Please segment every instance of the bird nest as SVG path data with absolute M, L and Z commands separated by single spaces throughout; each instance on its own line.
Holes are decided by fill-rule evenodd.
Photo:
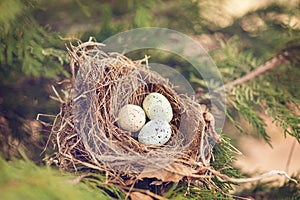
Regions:
M 98 170 L 107 172 L 113 181 L 125 184 L 133 178 L 141 179 L 150 178 L 163 182 L 177 182 L 185 178 L 203 178 L 209 167 L 212 154 L 212 148 L 209 140 L 213 139 L 218 142 L 218 136 L 213 130 L 213 122 L 209 113 L 202 111 L 200 106 L 193 97 L 176 92 L 176 85 L 171 83 L 158 73 L 152 70 L 148 63 L 148 56 L 141 60 L 133 61 L 121 54 L 112 52 L 108 53 L 101 50 L 102 43 L 88 42 L 67 48 L 71 59 L 72 85 L 66 100 L 62 101 L 61 110 L 53 124 L 52 133 L 53 144 L 57 153 L 52 159 L 59 167 L 69 170 Z M 136 134 L 122 129 L 118 126 L 118 112 L 123 105 L 132 104 L 141 106 L 144 99 L 148 94 L 154 92 L 160 93 L 165 96 L 170 103 L 173 110 L 173 117 L 169 124 L 172 129 L 171 139 L 164 146 L 145 145 L 139 142 Z

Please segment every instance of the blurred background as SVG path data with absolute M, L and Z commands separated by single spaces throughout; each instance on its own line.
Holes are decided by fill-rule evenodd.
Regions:
M 52 86 L 56 87 L 58 91 L 66 87 L 62 81 L 70 77 L 69 60 L 65 45 L 78 40 L 86 41 L 92 36 L 99 42 L 117 33 L 139 27 L 160 27 L 172 29 L 188 35 L 201 44 L 212 57 L 221 72 L 224 82 L 227 83 L 245 75 L 269 60 L 285 54 L 286 62 L 269 72 L 233 89 L 228 92 L 228 117 L 223 132 L 243 154 L 233 164 L 244 173 L 251 174 L 276 169 L 287 171 L 291 175 L 297 175 L 300 171 L 299 119 L 300 79 L 299 61 L 300 57 L 300 0 L 262 0 L 258 1 L 220 0 L 213 1 L 203 0 L 152 0 L 148 1 L 130 0 L 119 1 L 115 0 L 54 0 L 50 1 L 40 0 L 1 0 L 0 5 L 0 152 L 1 156 L 8 160 L 20 156 L 20 149 L 25 152 L 28 158 L 36 163 L 42 163 L 46 153 L 41 154 L 49 138 L 49 129 L 43 124 L 36 120 L 37 114 L 42 113 L 53 116 L 43 117 L 44 123 L 51 123 L 59 110 L 60 104 L 51 97 L 55 96 Z M 205 104 L 209 100 L 200 98 L 206 87 L 201 78 L 194 76 L 192 66 L 177 58 L 150 50 L 146 52 L 155 60 L 160 60 L 182 73 L 192 84 L 195 90 L 200 91 L 199 101 Z M 133 58 L 143 58 L 145 51 L 131 56 Z M 45 152 L 51 154 L 51 149 Z

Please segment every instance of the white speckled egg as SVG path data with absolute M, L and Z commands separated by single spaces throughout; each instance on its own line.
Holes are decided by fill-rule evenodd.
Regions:
M 138 141 L 144 144 L 149 145 L 155 145 L 160 146 L 165 144 L 166 143 L 167 143 L 171 136 L 172 132 L 172 131 L 171 127 L 167 121 L 160 119 L 153 119 L 145 124 L 145 125 L 140 131 L 138 135 Z
M 146 96 L 143 102 L 143 108 L 146 114 L 150 120 L 155 119 L 162 119 L 168 122 L 169 122 L 172 120 L 173 116 L 173 111 L 170 103 L 167 98 L 163 95 L 159 93 L 150 93 L 150 94 Z
M 131 132 L 135 132 L 141 129 L 144 125 L 146 121 L 146 116 L 144 110 L 139 106 L 131 104 L 127 104 L 120 109 L 118 116 L 118 123 L 119 127 L 123 129 Z

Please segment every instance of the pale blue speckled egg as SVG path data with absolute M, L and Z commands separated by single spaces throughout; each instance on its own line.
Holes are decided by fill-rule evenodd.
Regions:
M 160 119 L 153 119 L 146 123 L 140 131 L 138 135 L 138 141 L 144 144 L 149 145 L 155 145 L 159 146 L 163 145 L 168 142 L 171 137 L 172 131 L 171 127 L 167 121 Z
M 150 120 L 155 119 L 161 119 L 166 121 L 169 122 L 172 120 L 173 116 L 173 111 L 170 103 L 167 98 L 163 95 L 159 93 L 150 93 L 150 94 L 146 96 L 143 102 L 143 108 L 147 116 Z

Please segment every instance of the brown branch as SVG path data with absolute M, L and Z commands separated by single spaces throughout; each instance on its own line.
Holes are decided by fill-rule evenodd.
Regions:
M 237 183 L 247 183 L 256 181 L 271 177 L 275 176 L 276 175 L 280 175 L 293 182 L 297 184 L 298 183 L 297 180 L 294 179 L 289 176 L 285 171 L 277 170 L 272 170 L 268 172 L 258 176 L 249 178 L 238 178 L 230 177 L 224 174 L 221 174 L 221 172 L 211 169 L 210 170 L 211 172 L 218 177 L 223 179 L 223 180 L 232 182 Z
M 237 85 L 241 85 L 243 83 L 251 80 L 258 76 L 259 76 L 265 73 L 270 70 L 274 69 L 275 68 L 286 61 L 288 60 L 284 57 L 285 56 L 279 55 L 268 61 L 251 72 L 242 77 L 239 78 L 231 82 L 227 83 L 220 87 L 215 90 L 215 92 L 219 92 L 221 90 L 225 90 L 230 89 Z
M 297 140 L 295 139 L 297 138 L 295 138 L 292 144 L 291 148 L 289 152 L 288 158 L 286 164 L 286 168 L 284 169 L 288 172 L 292 156 L 296 145 Z

